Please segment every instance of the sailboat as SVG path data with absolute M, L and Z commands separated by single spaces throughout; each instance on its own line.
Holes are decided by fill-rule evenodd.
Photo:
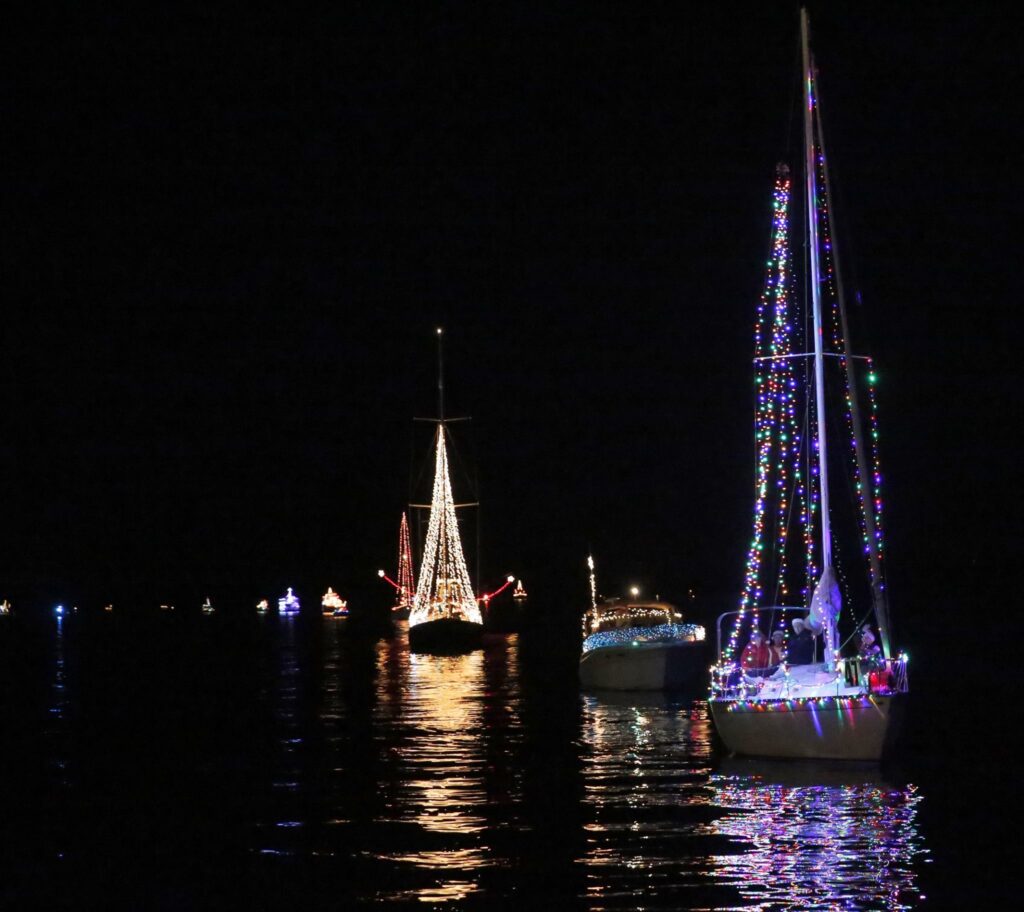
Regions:
M 462 652 L 481 646 L 483 628 L 482 617 L 467 567 L 456 515 L 456 505 L 453 497 L 447 452 L 448 429 L 444 409 L 443 367 L 442 347 L 443 331 L 437 330 L 439 365 L 438 398 L 439 415 L 434 436 L 435 470 L 428 528 L 416 591 L 409 615 L 409 647 L 415 652 Z
M 528 597 L 528 593 L 524 587 L 521 579 L 517 581 L 516 586 L 513 591 L 512 596 L 515 601 L 525 601 Z
M 407 515 L 403 512 L 400 525 L 398 557 L 398 578 L 397 582 L 388 577 L 383 569 L 378 571 L 378 576 L 394 588 L 396 595 L 396 601 L 391 610 L 391 617 L 396 620 L 404 620 L 408 619 L 415 593 L 413 564 Z
M 202 613 L 208 615 L 213 614 L 215 610 L 213 606 L 209 597 L 207 597 L 201 607 Z
M 908 687 L 906 654 L 894 652 L 882 565 L 881 505 L 873 367 L 870 360 L 852 353 L 834 234 L 829 176 L 821 125 L 817 73 L 810 51 L 807 11 L 801 11 L 804 129 L 804 185 L 801 189 L 808 255 L 810 319 L 797 315 L 789 243 L 789 207 L 792 184 L 788 167 L 779 165 L 774 185 L 772 247 L 755 330 L 755 438 L 757 449 L 754 528 L 739 608 L 718 618 L 719 656 L 713 669 L 709 706 L 719 736 L 730 753 L 751 756 L 879 761 L 890 748 L 898 731 Z M 847 438 L 834 452 L 829 447 L 836 405 L 827 395 L 826 370 L 834 387 L 844 390 L 838 408 Z M 848 474 L 856 497 L 846 516 L 830 498 L 830 486 Z M 844 517 L 856 547 L 841 546 L 836 522 Z M 866 434 L 859 402 L 865 393 L 869 402 Z M 775 645 L 763 644 L 765 617 Z M 723 643 L 723 622 L 733 615 L 731 632 Z M 807 334 L 813 338 L 813 351 L 802 351 Z M 871 645 L 877 627 L 881 646 Z M 858 584 L 860 600 L 850 597 Z M 813 651 L 820 636 L 820 656 Z

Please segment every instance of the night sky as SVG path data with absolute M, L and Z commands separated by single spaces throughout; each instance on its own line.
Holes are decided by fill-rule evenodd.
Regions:
M 358 600 L 387 602 L 376 568 L 394 570 L 399 519 L 429 452 L 430 428 L 411 419 L 435 414 L 436 326 L 445 326 L 448 410 L 474 419 L 453 429 L 460 454 L 479 480 L 483 584 L 515 572 L 532 591 L 571 607 L 587 601 L 584 557 L 593 550 L 605 592 L 633 583 L 675 600 L 694 587 L 706 612 L 732 608 L 739 590 L 752 513 L 752 326 L 768 248 L 771 185 L 776 161 L 800 159 L 796 4 L 422 4 L 373 1 L 305 12 L 212 4 L 198 11 L 144 4 L 37 5 L 6 29 L 0 362 L 0 594 L 19 606 L 199 603 L 203 597 L 247 607 L 292 585 L 313 599 L 328 585 Z M 899 632 L 953 618 L 1020 550 L 1019 255 L 1010 239 L 1020 216 L 1019 27 L 984 4 L 825 3 L 810 9 L 846 276 L 861 343 L 877 360 L 890 581 Z

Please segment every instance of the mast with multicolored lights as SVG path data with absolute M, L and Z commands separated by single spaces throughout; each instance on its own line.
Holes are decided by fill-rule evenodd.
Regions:
M 801 10 L 804 166 L 803 205 L 807 246 L 805 307 L 797 307 L 797 285 L 790 244 L 790 201 L 794 191 L 787 166 L 778 167 L 773 191 L 772 246 L 754 331 L 755 401 L 754 417 L 755 467 L 754 521 L 738 610 L 724 612 L 718 620 L 719 657 L 712 671 L 710 706 L 717 729 L 730 752 L 755 756 L 879 759 L 892 743 L 907 685 L 907 654 L 893 652 L 883 567 L 882 515 L 875 372 L 871 359 L 853 354 L 835 240 L 835 222 L 822 127 L 816 65 L 811 54 L 807 13 Z M 767 615 L 771 634 L 781 635 L 772 663 L 761 668 L 740 657 L 740 647 L 766 633 L 762 623 Z M 854 497 L 849 504 L 831 499 L 830 475 L 850 478 Z M 722 643 L 722 622 L 734 614 L 731 635 Z M 820 633 L 825 643 L 822 656 L 813 647 Z M 798 640 L 787 641 L 790 620 Z M 840 642 L 841 614 L 848 641 Z M 873 620 L 881 643 L 874 646 Z

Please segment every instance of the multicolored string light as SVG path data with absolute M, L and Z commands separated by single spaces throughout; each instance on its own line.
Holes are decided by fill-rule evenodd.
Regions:
M 790 190 L 788 169 L 780 165 L 773 192 L 772 252 L 768 262 L 764 291 L 759 302 L 754 336 L 757 392 L 755 415 L 756 468 L 754 534 L 749 547 L 737 620 L 721 657 L 726 663 L 734 657 L 743 629 L 759 625 L 759 608 L 765 601 L 766 548 L 775 547 L 773 603 L 785 604 L 789 593 L 786 539 L 790 537 L 790 516 L 794 508 L 802 525 L 805 552 L 801 602 L 807 604 L 819 573 L 814 547 L 816 529 L 820 525 L 816 436 L 809 435 L 807 451 L 802 452 L 800 428 L 797 418 L 799 387 L 794 342 L 801 337 L 790 308 L 789 276 L 791 263 L 788 214 Z M 853 401 L 848 372 L 843 371 L 845 400 L 844 417 L 849 439 L 847 452 L 852 465 L 860 504 L 859 519 L 864 552 L 870 552 L 867 514 L 872 513 L 874 544 L 880 558 L 883 548 L 881 520 L 882 508 L 876 395 L 877 376 L 871 360 L 866 358 L 871 478 L 863 478 L 857 467 Z M 845 368 L 846 354 L 834 263 L 831 215 L 821 151 L 814 156 L 820 169 L 816 219 L 822 251 L 822 295 L 831 302 L 830 355 Z M 801 464 L 802 454 L 810 462 L 806 471 Z M 805 483 L 805 474 L 813 480 L 809 492 Z M 885 585 L 872 575 L 872 584 Z M 847 603 L 853 605 L 846 585 Z M 808 404 L 813 413 L 813 398 Z
M 809 562 L 813 562 L 812 537 L 807 529 L 814 503 L 808 499 L 801 462 L 801 432 L 798 416 L 798 365 L 792 342 L 800 337 L 791 312 L 791 265 L 789 207 L 792 186 L 787 166 L 778 166 L 773 193 L 772 250 L 766 265 L 766 281 L 758 306 L 754 334 L 754 361 L 756 368 L 755 442 L 757 455 L 753 536 L 748 552 L 738 615 L 722 656 L 726 662 L 735 654 L 743 628 L 759 625 L 759 609 L 765 600 L 766 546 L 775 551 L 773 601 L 778 602 L 789 594 L 787 547 L 794 509 L 805 529 L 804 540 Z M 807 584 L 805 580 L 802 595 L 806 595 Z
M 857 429 L 854 422 L 854 393 L 849 384 L 854 372 L 848 369 L 839 291 L 834 260 L 832 233 L 832 219 L 824 154 L 818 149 L 816 156 L 820 193 L 817 216 L 820 236 L 822 240 L 822 272 L 823 296 L 831 301 L 831 344 L 842 368 L 844 388 L 844 420 L 848 435 L 847 453 L 851 464 L 860 508 L 858 517 L 864 554 L 869 555 L 873 545 L 879 561 L 879 575 L 883 556 L 881 476 L 876 393 L 877 376 L 870 356 L 863 359 L 866 364 L 866 384 L 869 408 L 868 413 L 870 478 L 864 478 L 857 460 Z M 884 589 L 884 579 L 875 577 L 875 566 L 869 563 L 872 584 Z M 870 541 L 868 518 L 869 514 L 872 518 L 874 542 Z

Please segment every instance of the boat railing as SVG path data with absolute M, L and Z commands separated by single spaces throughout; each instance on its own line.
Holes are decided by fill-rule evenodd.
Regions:
M 846 682 L 849 686 L 865 686 L 869 692 L 888 693 L 906 693 L 909 688 L 907 668 L 907 655 L 901 654 L 896 657 L 884 658 L 877 656 L 854 656 L 838 660 Z
M 805 607 L 797 606 L 770 606 L 758 608 L 759 614 L 769 616 L 773 613 L 778 613 L 784 615 L 788 613 L 793 614 L 797 614 L 802 617 L 806 614 L 807 610 Z M 747 610 L 742 611 L 738 610 L 730 610 L 719 615 L 716 621 L 716 631 L 717 655 L 720 662 L 722 655 L 722 622 L 728 617 L 736 616 L 744 613 L 748 613 Z
M 596 649 L 613 646 L 635 645 L 663 643 L 702 643 L 706 637 L 703 626 L 696 624 L 663 624 L 658 626 L 618 628 L 593 633 L 585 637 L 582 646 L 582 651 L 586 653 Z
M 868 694 L 889 695 L 909 692 L 909 682 L 907 670 L 908 657 L 904 654 L 891 658 L 854 656 L 837 659 L 834 667 L 837 673 L 836 680 L 843 683 L 848 688 L 861 688 Z M 766 678 L 773 677 L 782 666 L 788 679 L 790 666 L 784 663 L 763 668 L 744 668 L 736 662 L 725 663 L 721 662 L 711 668 L 711 697 L 722 699 L 745 699 L 761 693 Z
M 710 692 L 713 697 L 725 699 L 743 699 L 755 695 L 761 690 L 765 679 L 775 674 L 781 666 L 777 665 L 760 668 L 744 668 L 736 662 L 726 663 L 720 662 L 711 668 L 711 681 Z

